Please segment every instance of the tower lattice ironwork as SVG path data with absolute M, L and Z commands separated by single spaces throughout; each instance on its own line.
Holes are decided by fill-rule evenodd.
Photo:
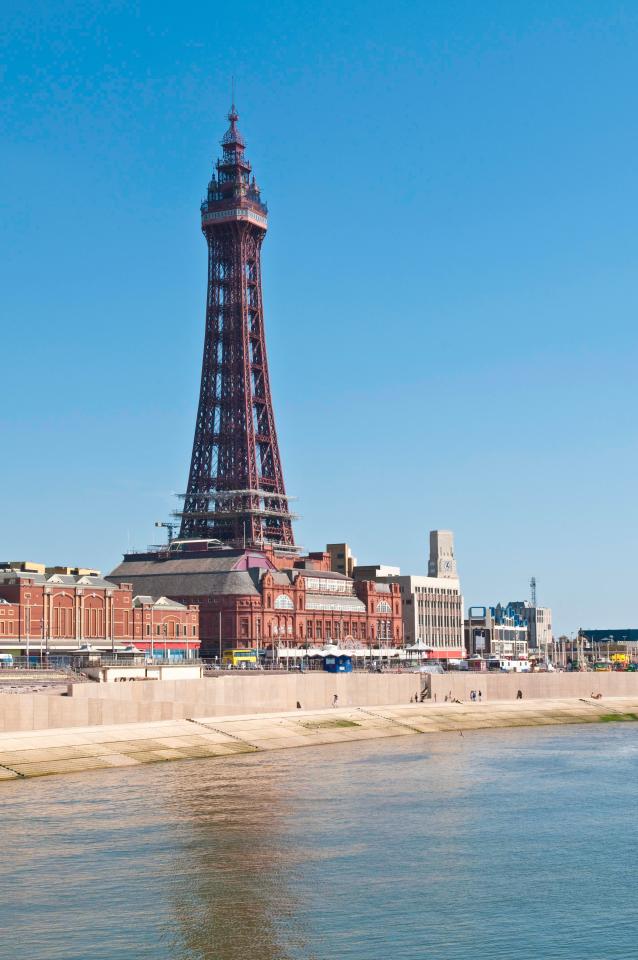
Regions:
M 263 320 L 260 251 L 267 228 L 267 209 L 245 155 L 245 144 L 237 126 L 238 116 L 234 104 L 228 115 L 230 125 L 221 142 L 222 152 L 201 207 L 203 233 L 208 243 L 208 284 L 205 333 L 200 394 L 188 484 L 183 507 L 176 515 L 181 517 L 180 539 L 214 538 L 234 545 L 260 546 L 267 544 L 295 550 L 291 519 L 286 495 L 271 400 Z

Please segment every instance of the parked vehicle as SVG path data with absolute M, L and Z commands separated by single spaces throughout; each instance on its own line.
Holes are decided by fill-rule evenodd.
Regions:
M 594 670 L 596 671 L 611 672 L 612 668 L 612 663 L 608 660 L 599 660 L 594 663 Z
M 500 659 L 495 657 L 488 659 L 488 670 L 499 670 L 503 672 L 530 672 L 530 666 L 529 661 L 516 659 Z
M 244 649 L 238 649 L 228 650 L 223 653 L 222 665 L 227 668 L 237 667 L 245 669 L 249 668 L 253 669 L 257 667 L 258 659 L 258 654 L 255 649 L 248 648 Z

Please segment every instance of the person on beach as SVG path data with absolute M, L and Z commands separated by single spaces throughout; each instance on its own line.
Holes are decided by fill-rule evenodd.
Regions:
M 470 693 L 470 701 L 473 702 L 476 700 L 476 692 L 475 690 L 471 690 Z
M 482 693 L 480 689 L 478 692 L 478 699 L 480 703 L 482 699 Z
M 338 702 L 338 695 L 335 693 L 333 697 L 332 707 L 334 708 L 337 706 Z
M 300 701 L 297 701 L 296 705 L 297 709 L 302 709 L 302 707 Z
M 517 700 L 521 700 L 523 699 L 523 695 L 522 690 L 519 689 L 517 693 Z

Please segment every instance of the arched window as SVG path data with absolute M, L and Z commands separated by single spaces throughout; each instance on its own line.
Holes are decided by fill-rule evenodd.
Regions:
M 391 605 L 386 601 L 381 601 L 377 603 L 376 609 L 377 613 L 391 614 Z
M 294 610 L 294 604 L 291 598 L 284 594 L 280 594 L 275 598 L 274 605 L 274 609 Z

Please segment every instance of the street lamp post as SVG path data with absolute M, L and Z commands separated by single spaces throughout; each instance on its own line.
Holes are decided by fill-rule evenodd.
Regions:
M 105 595 L 105 612 L 109 612 L 110 607 L 110 612 L 109 621 L 111 637 L 111 655 L 114 660 L 115 656 L 115 640 L 114 617 L 114 607 L 112 599 L 108 593 Z M 109 599 L 111 600 L 109 605 Z
M 45 591 L 44 603 L 46 603 L 48 596 L 49 598 L 48 609 L 46 619 L 46 628 L 45 645 L 47 661 L 49 661 L 51 630 L 51 620 L 52 612 L 50 598 L 50 592 Z
M 25 607 L 25 620 L 26 642 L 26 664 L 28 670 L 30 661 L 29 659 L 30 655 L 30 610 L 31 610 L 29 602 L 27 600 Z

